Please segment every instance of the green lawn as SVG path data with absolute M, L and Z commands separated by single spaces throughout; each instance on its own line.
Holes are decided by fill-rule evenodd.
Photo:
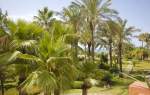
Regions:
M 12 88 L 10 89 L 6 91 L 5 90 L 5 95 L 18 95 L 17 89 L 16 88 Z M 0 94 L 1 95 L 1 92 Z
M 138 71 L 141 70 L 139 71 L 144 70 L 150 70 L 150 61 L 137 61 L 133 69 L 136 71 Z M 123 61 L 126 63 L 122 65 L 124 66 L 122 67 L 126 68 L 127 67 L 129 62 L 127 61 Z
M 150 62 L 146 61 L 142 61 L 144 62 L 139 62 L 139 63 L 135 65 L 134 70 L 150 70 Z
M 125 86 L 114 86 L 111 88 L 107 88 L 93 87 L 88 90 L 89 93 L 97 93 L 109 95 L 128 95 L 127 87 Z M 5 95 L 18 95 L 18 93 L 16 89 L 14 88 L 9 89 L 8 91 L 6 91 Z M 75 94 L 83 92 L 80 90 L 82 89 L 72 89 L 64 92 L 66 93 L 64 94 Z
M 105 95 L 103 94 L 108 95 L 128 95 L 128 91 L 126 86 L 114 86 L 111 88 L 103 88 L 97 87 L 93 87 L 88 90 L 88 93 L 95 93 L 101 94 Z M 74 93 L 74 94 L 83 92 L 80 90 L 82 89 L 72 89 L 67 91 L 64 93 L 70 94 Z

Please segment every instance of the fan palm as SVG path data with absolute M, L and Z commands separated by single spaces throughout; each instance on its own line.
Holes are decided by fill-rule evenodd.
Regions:
M 11 50 L 12 51 L 17 50 L 23 53 L 34 54 L 36 49 L 32 48 L 37 42 L 40 38 L 43 31 L 43 29 L 38 25 L 34 23 L 29 23 L 25 21 L 21 20 L 18 20 L 16 23 L 12 22 L 8 23 L 8 28 L 10 32 L 11 41 L 9 47 Z M 16 66 L 16 72 L 19 76 L 19 80 L 18 85 L 19 87 L 20 85 L 26 78 L 26 70 L 30 68 L 27 68 L 27 61 L 21 60 L 20 59 L 14 62 L 13 61 L 10 63 L 18 63 L 14 66 Z M 22 95 L 26 93 L 22 91 L 21 91 L 20 87 L 18 90 L 19 90 L 19 95 Z M 17 69 L 20 68 L 22 69 Z M 30 63 L 32 63 L 31 61 Z
M 61 90 L 65 89 L 66 86 L 70 84 L 69 83 L 68 81 L 70 81 L 74 79 L 75 74 L 74 72 L 75 68 L 70 57 L 66 57 L 69 55 L 68 50 L 69 48 L 63 43 L 61 38 L 56 41 L 55 43 L 51 44 L 48 43 L 51 41 L 50 36 L 48 33 L 45 33 L 45 36 L 40 40 L 39 44 L 34 48 L 37 48 L 36 54 L 32 55 L 28 54 L 24 54 L 20 52 L 15 53 L 15 56 L 12 56 L 11 60 L 17 58 L 35 62 L 37 64 L 38 68 L 30 74 L 26 80 L 27 81 L 24 81 L 22 85 L 23 85 L 24 89 L 25 90 L 29 93 L 31 93 L 29 89 L 33 88 L 33 87 L 38 89 L 39 91 L 43 91 L 45 95 L 49 95 L 53 90 L 55 95 L 59 95 Z M 68 73 L 69 72 L 71 73 Z
M 79 75 L 79 79 L 83 80 L 83 83 L 81 87 L 82 89 L 82 95 L 87 95 L 88 93 L 88 89 L 92 87 L 94 84 L 92 84 L 91 79 L 95 79 L 100 80 L 100 78 L 102 75 L 101 69 L 100 71 L 98 67 L 98 66 L 99 65 L 91 62 L 84 62 L 80 64 L 77 65 L 80 67 L 78 67 L 80 71 Z
M 10 73 L 10 72 L 9 72 L 8 71 L 9 68 L 10 70 L 9 71 L 11 70 L 10 68 L 9 67 L 9 65 L 7 59 L 11 56 L 11 52 L 7 51 L 8 52 L 4 51 L 6 52 L 0 54 L 0 74 L 1 88 L 1 95 L 4 95 L 4 90 L 5 86 L 4 88 L 4 83 L 6 79 L 8 76 L 9 75 L 11 74 L 7 74 L 9 73 Z M 11 72 L 11 73 L 12 74 L 12 70 Z
M 11 42 L 11 36 L 9 31 L 8 30 L 9 26 L 8 28 L 8 24 L 12 21 L 9 21 L 7 18 L 7 11 L 6 13 L 2 13 L 2 11 L 0 8 L 0 73 L 1 89 L 2 95 L 4 95 L 4 83 L 6 78 L 8 78 L 8 76 L 14 73 L 9 74 L 11 73 L 9 72 L 13 72 L 11 70 L 9 67 L 8 61 L 7 60 L 11 55 L 12 54 L 11 51 L 12 50 L 11 45 L 12 47 Z

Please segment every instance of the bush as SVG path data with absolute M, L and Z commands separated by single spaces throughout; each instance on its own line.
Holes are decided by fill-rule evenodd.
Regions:
M 108 64 L 102 63 L 100 64 L 99 65 L 99 69 L 109 70 L 109 68 L 110 68 Z
M 105 53 L 103 52 L 99 55 L 100 59 L 100 63 L 108 63 L 108 55 Z
M 141 75 L 136 75 L 135 78 L 141 81 L 145 81 L 145 77 Z
M 111 84 L 112 80 L 112 74 L 108 72 L 105 72 L 103 77 L 101 81 L 103 81 L 107 83 L 107 84 Z
M 112 85 L 127 85 L 131 84 L 134 80 L 127 78 L 121 78 L 118 76 L 114 77 L 113 77 L 112 81 Z
M 103 71 L 101 77 L 99 77 L 99 82 L 98 86 L 111 85 L 112 85 L 112 79 L 113 77 L 111 73 L 107 71 Z
M 71 86 L 72 86 L 73 89 L 81 89 L 82 85 L 83 85 L 83 81 L 74 81 Z
M 119 69 L 116 67 L 112 67 L 110 70 L 111 73 L 115 73 L 115 74 L 119 73 Z

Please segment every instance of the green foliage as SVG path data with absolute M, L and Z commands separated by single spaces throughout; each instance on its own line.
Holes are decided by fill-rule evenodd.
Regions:
M 107 84 L 111 85 L 112 83 L 112 79 L 113 77 L 111 73 L 107 71 L 103 71 L 103 75 L 101 77 L 101 82 L 103 85 L 107 85 Z
M 107 64 L 108 62 L 108 55 L 105 53 L 103 52 L 99 55 L 101 64 Z
M 109 70 L 110 69 L 109 65 L 105 63 L 101 63 L 100 65 L 99 63 L 99 69 Z
M 83 63 L 79 64 L 79 66 L 78 67 L 80 71 L 79 78 L 83 80 L 87 78 L 94 78 L 95 76 L 95 72 L 97 72 L 98 68 L 97 64 L 89 62 L 85 63 Z
M 111 3 L 111 0 L 78 0 L 72 3 L 68 8 L 64 8 L 63 13 L 64 20 L 58 20 L 53 18 L 54 12 L 50 10 L 46 7 L 38 11 L 38 15 L 34 17 L 35 22 L 28 22 L 23 20 L 19 20 L 16 22 L 7 19 L 7 12 L 3 14 L 0 9 L 0 78 L 7 79 L 14 74 L 17 79 L 18 85 L 19 90 L 25 91 L 30 94 L 34 94 L 38 92 L 43 92 L 48 95 L 57 90 L 61 92 L 72 87 L 72 88 L 87 89 L 91 88 L 93 85 L 91 81 L 93 79 L 104 85 L 108 84 L 112 84 L 113 80 L 117 84 L 122 84 L 121 79 L 112 75 L 119 72 L 117 65 L 117 63 L 115 67 L 109 66 L 108 61 L 109 63 L 108 54 L 104 52 L 99 55 L 97 50 L 103 48 L 110 53 L 112 53 L 112 57 L 115 56 L 120 66 L 120 71 L 122 71 L 122 60 L 124 57 L 128 59 L 130 58 L 141 59 L 148 57 L 149 53 L 148 45 L 149 45 L 148 35 L 145 40 L 142 35 L 141 41 L 147 42 L 147 49 L 143 48 L 136 48 L 131 44 L 127 44 L 133 32 L 138 30 L 133 27 L 126 27 L 128 21 L 120 19 L 114 19 L 118 13 L 110 7 Z M 78 56 L 84 55 L 83 60 L 79 60 Z M 135 77 L 143 81 L 143 77 L 139 76 Z M 97 60 L 95 59 L 100 58 Z
M 119 73 L 119 69 L 115 66 L 112 67 L 112 69 L 111 67 L 109 71 L 112 73 L 118 74 Z
M 75 89 L 81 89 L 81 88 L 83 84 L 83 82 L 81 81 L 74 81 L 72 84 L 72 88 Z

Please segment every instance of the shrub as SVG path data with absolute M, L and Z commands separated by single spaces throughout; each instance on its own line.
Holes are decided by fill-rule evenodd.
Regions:
M 81 89 L 82 85 L 83 85 L 83 81 L 74 81 L 71 86 L 72 86 L 73 89 Z
M 113 77 L 112 81 L 112 85 L 127 85 L 131 84 L 134 80 L 127 78 L 121 78 L 118 76 L 114 77 Z
M 112 67 L 112 69 L 111 67 L 109 71 L 112 73 L 116 73 L 115 74 L 119 73 L 119 69 L 116 67 Z
M 99 65 L 99 69 L 109 70 L 109 68 L 110 68 L 108 64 L 102 63 L 100 64 Z
M 111 73 L 107 71 L 103 71 L 101 75 L 101 77 L 99 77 L 99 82 L 98 86 L 112 85 L 112 79 L 113 77 Z
M 109 84 L 111 84 L 112 80 L 112 74 L 108 72 L 105 72 L 103 77 L 101 81 L 103 81 Z
M 135 78 L 141 81 L 145 81 L 145 77 L 141 75 L 136 75 Z

